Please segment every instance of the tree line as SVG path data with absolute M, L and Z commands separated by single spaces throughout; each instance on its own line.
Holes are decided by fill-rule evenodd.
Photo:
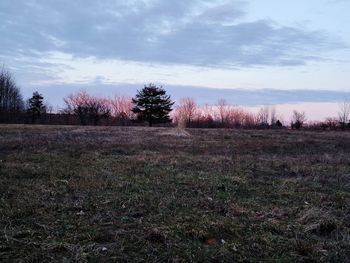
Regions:
M 3 68 L 0 72 L 0 123 L 24 123 L 78 125 L 145 125 L 146 123 L 150 126 L 157 125 L 163 125 L 196 128 L 241 128 L 280 129 L 288 127 L 295 129 L 350 129 L 350 103 L 343 102 L 339 107 L 338 118 L 329 118 L 321 122 L 307 123 L 306 113 L 294 110 L 289 124 L 287 123 L 277 114 L 275 106 L 264 106 L 256 113 L 250 112 L 238 106 L 231 105 L 221 98 L 216 105 L 198 105 L 194 99 L 188 97 L 180 99 L 178 103 L 174 102 L 163 87 L 158 87 L 152 83 L 143 87 L 133 98 L 128 96 L 116 96 L 112 98 L 108 98 L 90 95 L 85 91 L 80 91 L 71 94 L 64 98 L 64 108 L 57 112 L 53 113 L 51 107 L 44 101 L 44 97 L 37 92 L 33 93 L 32 97 L 24 101 L 19 89 L 16 85 L 13 76 Z

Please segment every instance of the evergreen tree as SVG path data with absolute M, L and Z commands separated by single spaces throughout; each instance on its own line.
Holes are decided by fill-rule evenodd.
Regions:
M 28 101 L 28 113 L 32 115 L 32 118 L 33 122 L 34 122 L 36 118 L 41 116 L 41 115 L 46 113 L 46 107 L 43 102 L 44 99 L 42 95 L 37 92 L 34 92 L 32 96 Z
M 282 128 L 283 126 L 282 122 L 279 120 L 277 120 L 275 124 L 276 127 L 278 128 Z
M 157 87 L 152 84 L 148 84 L 150 85 L 144 87 L 141 91 L 138 91 L 137 95 L 131 100 L 134 105 L 132 110 L 137 116 L 139 120 L 148 121 L 150 127 L 155 123 L 166 123 L 171 121 L 169 114 L 172 110 L 172 105 L 173 107 L 174 102 L 172 102 L 170 96 L 166 95 L 166 91 L 161 87 Z

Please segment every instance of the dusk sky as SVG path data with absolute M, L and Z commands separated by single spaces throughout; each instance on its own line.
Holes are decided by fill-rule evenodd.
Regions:
M 33 91 L 38 90 L 46 95 L 52 104 L 59 104 L 63 97 L 72 91 L 83 89 L 103 95 L 122 93 L 134 93 L 135 89 L 151 82 L 171 88 L 175 97 L 188 96 L 196 97 L 200 102 L 210 102 L 218 97 L 226 97 L 231 103 L 252 104 L 277 103 L 279 99 L 276 94 L 284 94 L 280 98 L 280 103 L 297 102 L 337 101 L 350 96 L 349 74 L 350 70 L 350 1 L 346 0 L 249 0 L 245 1 L 207 0 L 178 0 L 174 1 L 164 0 L 103 0 L 0 0 L 0 63 L 11 69 L 25 96 L 29 96 Z M 249 96 L 257 89 L 273 95 L 249 103 Z M 246 97 L 237 102 L 234 91 L 238 89 L 247 92 Z M 224 89 L 233 89 L 229 95 Z M 332 92 L 318 94 L 320 90 Z M 279 90 L 275 95 L 271 90 Z

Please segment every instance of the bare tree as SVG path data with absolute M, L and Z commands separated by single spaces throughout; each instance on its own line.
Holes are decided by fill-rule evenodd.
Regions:
M 16 85 L 11 73 L 3 68 L 1 69 L 0 70 L 0 113 L 17 113 L 22 110 L 24 109 L 24 103 L 19 89 Z
M 111 110 L 110 107 L 109 102 L 107 99 L 90 96 L 87 92 L 81 91 L 74 94 L 72 94 L 65 98 L 64 100 L 66 107 L 63 112 L 77 115 L 79 118 L 82 125 L 85 125 L 92 121 L 94 125 L 97 125 L 102 118 L 109 118 Z
M 91 97 L 91 98 L 88 105 L 89 109 L 89 117 L 91 121 L 92 121 L 94 125 L 98 125 L 101 119 L 106 118 L 108 119 L 110 116 L 111 110 L 109 102 L 109 100 L 104 98 L 95 97 Z
M 226 101 L 227 100 L 221 99 L 218 102 L 218 111 L 221 125 L 223 128 L 226 124 L 227 126 L 229 111 L 229 107 Z
M 324 122 L 325 125 L 321 128 L 325 129 L 324 128 L 326 125 L 326 128 L 328 128 L 332 130 L 335 130 L 337 127 L 338 120 L 336 118 L 328 117 L 330 118 L 326 118 Z
M 269 124 L 270 109 L 269 106 L 265 106 L 261 108 L 260 109 L 258 113 L 258 120 L 260 125 L 264 126 L 268 126 Z
M 343 103 L 339 104 L 339 113 L 338 111 L 339 122 L 343 130 L 345 128 L 349 120 L 350 112 L 350 101 L 344 101 Z
M 187 125 L 189 125 L 194 119 L 195 115 L 197 111 L 197 105 L 194 99 L 192 98 L 183 98 L 179 101 L 181 102 L 176 106 L 176 113 L 177 117 L 176 118 L 179 123 L 184 123 Z
M 275 126 L 277 122 L 276 112 L 276 108 L 275 106 L 271 106 L 270 109 L 270 125 Z
M 255 114 L 247 112 L 245 113 L 244 114 L 244 120 L 243 124 L 244 126 L 249 128 L 254 127 L 256 127 L 259 123 L 259 121 Z
M 202 120 L 206 126 L 207 127 L 213 125 L 214 121 L 213 112 L 213 108 L 207 104 L 205 104 L 201 109 L 201 115 Z
M 299 112 L 295 110 L 293 111 L 292 120 L 292 129 L 298 129 L 302 128 L 302 127 L 307 119 L 306 120 L 306 116 L 305 112 Z
M 116 117 L 119 119 L 125 120 L 126 119 L 132 119 L 136 116 L 135 115 L 132 111 L 133 106 L 132 102 L 132 98 L 128 96 L 116 96 L 112 99 L 110 99 L 111 112 L 112 116 Z
M 235 127 L 237 128 L 242 126 L 244 124 L 245 114 L 244 110 L 238 107 L 232 107 L 229 109 L 228 116 L 228 122 L 230 126 Z

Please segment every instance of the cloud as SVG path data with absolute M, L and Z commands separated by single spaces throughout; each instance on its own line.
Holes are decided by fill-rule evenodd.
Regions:
M 324 32 L 284 26 L 268 20 L 244 21 L 245 1 L 188 1 L 184 0 L 170 1 L 161 0 L 125 1 L 107 0 L 103 1 L 87 0 L 26 0 L 1 0 L 0 5 L 0 18 L 2 22 L 0 29 L 1 40 L 0 45 L 0 59 L 24 57 L 39 58 L 49 52 L 61 52 L 78 57 L 95 57 L 101 59 L 107 59 L 170 64 L 180 64 L 211 67 L 220 67 L 287 66 L 303 65 L 310 61 L 321 60 L 328 51 L 336 50 L 344 47 L 343 43 L 336 43 Z
M 166 85 L 165 87 L 167 91 L 172 97 L 173 101 L 178 101 L 183 97 L 191 97 L 195 98 L 197 103 L 201 105 L 207 104 L 211 105 L 215 105 L 219 99 L 224 98 L 230 105 L 236 105 L 253 107 L 263 105 L 276 105 L 307 102 L 314 103 L 323 103 L 328 102 L 336 103 L 341 102 L 350 97 L 350 92 L 335 91 L 325 90 L 321 91 L 313 90 L 290 90 L 264 89 L 260 90 L 250 89 L 215 89 L 211 88 L 194 86 Z M 38 90 L 53 106 L 63 107 L 63 98 L 69 94 L 81 90 L 85 90 L 93 95 L 112 97 L 116 94 L 134 96 L 137 90 L 142 88 L 144 84 L 130 84 L 126 83 L 112 84 L 106 84 L 103 80 L 103 75 L 95 79 L 94 83 L 88 84 L 80 84 L 76 83 L 71 85 L 63 84 L 50 85 L 50 87 L 40 86 L 32 86 L 32 90 L 25 93 L 25 97 L 29 97 L 33 90 Z
M 204 9 L 196 18 L 202 20 L 203 22 L 216 23 L 231 23 L 235 21 L 240 18 L 245 17 L 243 16 L 247 13 L 243 10 L 247 6 L 246 2 L 240 1 L 230 1 L 222 3 L 217 3 Z

